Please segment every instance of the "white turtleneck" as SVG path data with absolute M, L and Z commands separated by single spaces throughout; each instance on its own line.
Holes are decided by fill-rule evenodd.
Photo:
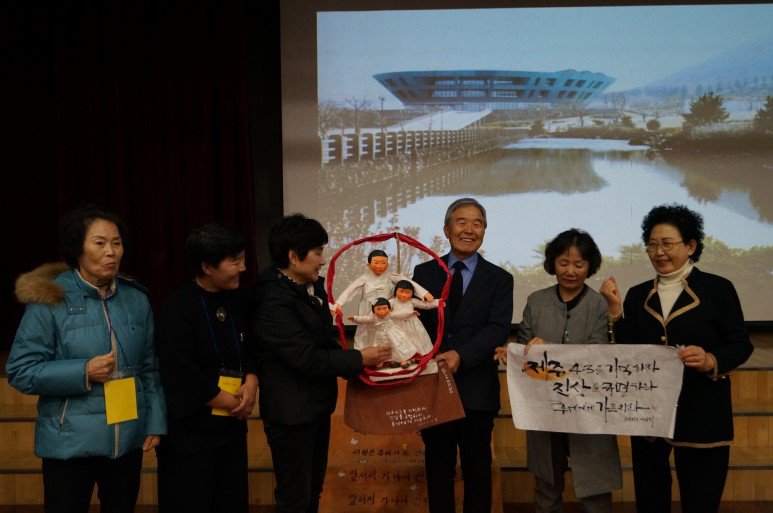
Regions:
M 674 272 L 666 274 L 658 273 L 657 290 L 661 305 L 663 318 L 667 318 L 671 311 L 678 297 L 684 289 L 684 285 L 682 279 L 688 275 L 694 267 L 691 261 L 688 260 L 682 268 Z

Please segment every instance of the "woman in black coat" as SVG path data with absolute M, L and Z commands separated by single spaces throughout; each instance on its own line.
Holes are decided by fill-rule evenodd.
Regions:
M 211 223 L 191 231 L 186 240 L 185 253 L 193 278 L 173 292 L 167 300 L 158 324 L 157 341 L 160 372 L 168 407 L 168 434 L 158 451 L 159 475 L 159 509 L 160 513 L 191 512 L 213 512 L 246 513 L 249 507 L 249 493 L 247 447 L 247 418 L 253 410 L 257 389 L 255 350 L 250 327 L 250 305 L 248 291 L 240 286 L 240 275 L 246 270 L 245 241 L 243 235 L 232 227 L 221 223 Z
M 728 470 L 729 448 L 733 438 L 733 423 L 729 372 L 746 361 L 754 349 L 746 331 L 739 299 L 731 282 L 719 276 L 703 272 L 694 266 L 703 251 L 703 220 L 699 214 L 681 205 L 662 205 L 652 209 L 642 221 L 643 239 L 647 253 L 657 274 L 654 280 L 642 283 L 630 289 L 621 308 L 620 295 L 614 278 L 605 281 L 600 290 L 608 304 L 609 321 L 617 343 L 662 344 L 677 347 L 684 366 L 682 390 L 679 398 L 673 439 L 654 439 L 647 437 L 631 437 L 634 481 L 638 513 L 662 513 L 671 511 L 671 478 L 669 456 L 673 448 L 683 512 L 710 513 L 718 510 Z
M 330 416 L 335 408 L 337 397 L 337 376 L 354 376 L 365 366 L 373 365 L 391 357 L 391 349 L 387 346 L 343 350 L 333 339 L 332 320 L 323 281 L 318 272 L 326 263 L 322 253 L 328 240 L 327 233 L 319 223 L 300 214 L 295 214 L 284 218 L 272 228 L 269 241 L 270 253 L 275 267 L 263 272 L 256 291 L 255 332 L 258 348 L 259 405 L 269 446 L 271 450 L 276 483 L 275 496 L 277 513 L 296 512 L 316 512 L 325 476 L 330 430 Z

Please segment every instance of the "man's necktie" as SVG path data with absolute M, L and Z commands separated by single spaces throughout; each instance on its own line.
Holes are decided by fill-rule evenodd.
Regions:
M 463 294 L 463 287 L 462 270 L 467 268 L 462 261 L 456 261 L 452 267 L 454 271 L 451 282 L 447 304 L 446 317 L 449 321 L 453 320 L 456 313 L 461 302 Z

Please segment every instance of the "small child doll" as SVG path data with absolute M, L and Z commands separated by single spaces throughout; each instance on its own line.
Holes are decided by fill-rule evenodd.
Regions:
M 376 299 L 371 308 L 372 312 L 364 316 L 351 316 L 347 319 L 363 326 L 368 347 L 374 345 L 389 345 L 392 349 L 392 357 L 393 367 L 407 368 L 416 352 L 415 347 L 397 323 L 404 319 L 418 315 L 414 310 L 397 314 L 391 312 L 391 303 L 385 298 L 381 297 Z M 380 368 L 384 362 L 375 365 Z
M 433 346 L 431 339 L 424 327 L 415 315 L 407 317 L 401 320 L 396 320 L 405 313 L 410 314 L 416 308 L 425 310 L 430 309 L 437 308 L 440 300 L 426 301 L 422 301 L 413 297 L 415 289 L 411 281 L 405 280 L 400 280 L 395 286 L 394 298 L 389 300 L 392 307 L 392 312 L 391 316 L 395 319 L 395 323 L 399 326 L 406 335 L 413 346 L 416 354 L 423 356 L 430 352 Z

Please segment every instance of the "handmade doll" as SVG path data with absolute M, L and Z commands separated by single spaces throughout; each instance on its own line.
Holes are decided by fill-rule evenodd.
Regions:
M 363 316 L 351 316 L 347 319 L 363 326 L 363 330 L 368 346 L 377 345 L 389 345 L 392 350 L 391 366 L 405 368 L 409 367 L 416 352 L 414 345 L 396 322 L 418 315 L 412 308 L 409 312 L 397 314 L 391 312 L 391 304 L 386 298 L 380 297 L 372 305 L 370 314 Z M 379 363 L 376 367 L 381 367 L 384 363 Z
M 392 312 L 391 316 L 406 335 L 414 348 L 414 352 L 422 356 L 428 354 L 432 349 L 433 345 L 430 337 L 416 315 L 409 316 L 401 320 L 396 320 L 404 313 L 410 314 L 415 308 L 427 310 L 437 308 L 440 300 L 436 299 L 432 301 L 422 301 L 413 297 L 415 290 L 414 285 L 409 280 L 399 280 L 395 286 L 394 298 L 389 300 L 392 307 Z
M 403 275 L 387 271 L 388 265 L 388 256 L 383 250 L 374 250 L 368 256 L 368 270 L 352 282 L 339 296 L 336 303 L 330 307 L 334 314 L 341 314 L 341 307 L 359 294 L 358 316 L 366 316 L 370 314 L 373 302 L 380 297 L 387 298 L 391 297 L 393 287 L 398 281 L 406 280 L 413 284 L 416 295 L 427 301 L 433 301 L 433 297 L 428 291 L 415 282 L 409 280 Z M 364 330 L 358 325 L 355 332 L 354 341 L 355 348 L 362 349 L 369 346 L 364 335 Z

